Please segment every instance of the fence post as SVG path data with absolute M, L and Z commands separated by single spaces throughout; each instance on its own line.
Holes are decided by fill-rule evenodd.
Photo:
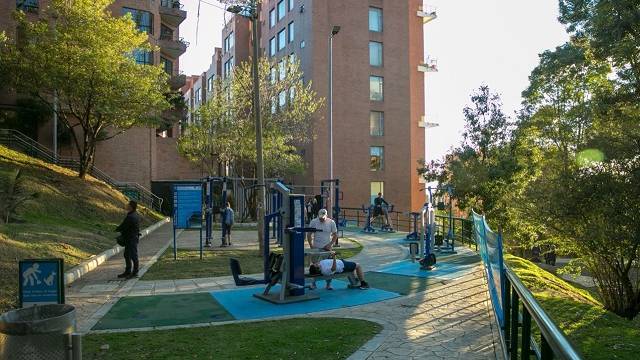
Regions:
M 360 227 L 360 213 L 358 209 L 356 212 L 357 223 L 357 227 Z

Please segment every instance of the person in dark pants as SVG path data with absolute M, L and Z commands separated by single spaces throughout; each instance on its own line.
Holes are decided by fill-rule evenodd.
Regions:
M 140 217 L 136 211 L 137 207 L 137 201 L 130 200 L 125 207 L 127 214 L 124 220 L 116 229 L 116 231 L 121 233 L 121 236 L 124 242 L 124 255 L 126 267 L 124 272 L 117 277 L 129 279 L 138 276 L 139 263 L 138 256 L 138 252 Z

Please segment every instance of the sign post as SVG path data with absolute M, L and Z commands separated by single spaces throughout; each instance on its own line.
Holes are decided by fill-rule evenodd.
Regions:
M 19 261 L 19 304 L 21 308 L 37 305 L 54 304 L 65 304 L 64 285 L 64 266 L 63 259 L 26 259 Z

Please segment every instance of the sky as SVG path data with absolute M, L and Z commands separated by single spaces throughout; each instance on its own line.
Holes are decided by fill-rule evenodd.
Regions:
M 559 0 L 427 0 L 427 5 L 436 7 L 438 18 L 425 26 L 425 55 L 438 60 L 439 72 L 426 74 L 426 121 L 438 123 L 439 127 L 427 129 L 426 138 L 426 156 L 428 160 L 441 158 L 450 148 L 459 145 L 464 124 L 462 110 L 470 101 L 470 94 L 483 83 L 502 96 L 505 113 L 512 114 L 519 108 L 521 101 L 521 92 L 527 87 L 529 74 L 538 63 L 538 54 L 562 44 L 568 40 L 564 27 L 557 21 Z M 220 3 L 214 0 L 203 0 L 200 4 L 200 21 L 197 25 L 198 0 L 182 0 L 189 17 L 180 27 L 181 36 L 190 43 L 188 50 L 180 59 L 182 71 L 187 74 L 199 74 L 209 67 L 214 47 L 221 47 L 221 34 L 225 15 Z M 196 26 L 198 26 L 198 35 L 196 41 Z

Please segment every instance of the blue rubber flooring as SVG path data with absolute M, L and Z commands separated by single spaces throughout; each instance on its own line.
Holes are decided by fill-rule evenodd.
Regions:
M 465 275 L 470 272 L 472 268 L 476 266 L 475 264 L 448 263 L 448 262 L 437 263 L 435 269 L 429 271 L 427 270 L 421 270 L 419 264 L 407 260 L 388 265 L 376 271 L 378 272 L 392 274 L 418 277 L 425 278 L 434 278 L 446 280 L 452 280 Z
M 396 293 L 373 288 L 365 290 L 347 288 L 347 282 L 336 280 L 332 280 L 333 291 L 325 290 L 323 281 L 318 281 L 318 289 L 312 291 L 320 296 L 319 299 L 287 304 L 275 304 L 256 298 L 253 294 L 262 292 L 263 288 L 237 289 L 214 291 L 210 295 L 219 303 L 235 318 L 239 320 L 257 319 L 281 316 L 302 314 L 329 310 L 366 304 L 395 298 L 401 296 Z M 277 293 L 280 289 L 279 285 L 271 288 L 271 293 Z

